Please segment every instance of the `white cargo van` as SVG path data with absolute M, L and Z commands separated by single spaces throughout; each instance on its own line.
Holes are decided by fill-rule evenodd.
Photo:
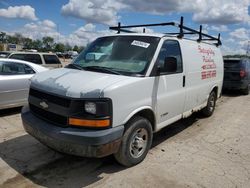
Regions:
M 61 152 L 88 157 L 101 157 L 113 154 L 120 163 L 126 166 L 131 166 L 139 163 L 145 158 L 152 143 L 153 133 L 180 119 L 190 116 L 193 112 L 200 111 L 206 116 L 211 116 L 214 111 L 216 100 L 221 94 L 223 75 L 223 59 L 219 48 L 220 43 L 220 37 L 216 38 L 212 36 L 202 33 L 202 26 L 198 32 L 183 25 L 183 17 L 180 24 L 172 22 L 156 24 L 125 26 L 112 27 L 109 29 L 118 30 L 117 34 L 99 38 L 89 45 L 76 59 L 73 63 L 62 69 L 57 69 L 38 74 L 32 78 L 29 96 L 29 105 L 22 109 L 22 118 L 24 127 L 27 132 L 49 147 Z M 128 28 L 137 27 L 146 27 L 150 26 L 175 26 L 179 28 L 179 33 L 161 34 L 132 33 Z M 198 40 L 187 39 L 188 34 L 197 34 Z

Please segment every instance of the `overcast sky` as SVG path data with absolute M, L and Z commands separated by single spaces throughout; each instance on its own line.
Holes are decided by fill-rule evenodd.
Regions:
M 0 0 L 0 30 L 12 34 L 16 32 L 20 33 L 25 36 L 34 39 L 39 39 L 45 36 L 50 36 L 55 38 L 56 42 L 60 42 L 83 46 L 97 37 L 109 34 L 108 26 L 116 25 L 119 21 L 123 24 L 139 24 L 163 22 L 175 21 L 179 22 L 180 16 L 184 16 L 185 25 L 194 28 L 199 28 L 199 24 L 203 24 L 206 32 L 212 35 L 216 35 L 221 32 L 223 45 L 222 50 L 224 54 L 246 53 L 247 46 L 250 39 L 250 0 L 151 0 L 153 1 L 145 0 L 59 0 Z M 152 28 L 147 32 L 167 32 L 165 28 Z

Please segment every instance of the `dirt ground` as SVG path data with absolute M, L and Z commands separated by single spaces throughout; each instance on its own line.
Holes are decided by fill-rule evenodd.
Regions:
M 213 116 L 209 118 L 202 118 L 197 113 L 186 119 L 180 121 L 166 128 L 155 135 L 152 148 L 144 161 L 140 164 L 131 168 L 125 168 L 116 163 L 113 157 L 107 157 L 103 159 L 83 158 L 59 154 L 44 146 L 36 140 L 24 132 L 20 117 L 20 108 L 8 110 L 0 111 L 0 187 L 69 187 L 141 187 L 168 187 L 172 188 L 181 187 L 187 187 L 237 188 L 242 187 L 246 188 L 250 187 L 250 96 L 244 96 L 237 94 L 227 94 L 218 101 L 216 110 Z

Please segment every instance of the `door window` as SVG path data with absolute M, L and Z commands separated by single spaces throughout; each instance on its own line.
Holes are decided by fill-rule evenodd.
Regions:
M 163 44 L 158 57 L 157 60 L 157 67 L 159 64 L 161 68 L 162 67 L 164 66 L 164 62 L 167 57 L 172 57 L 176 58 L 177 62 L 177 69 L 175 73 L 179 73 L 183 72 L 183 66 L 181 53 L 180 48 L 178 41 L 172 40 L 168 40 L 163 43 L 165 44 Z M 165 74 L 168 74 L 166 71 Z M 171 74 L 173 74 L 172 71 Z
M 0 62 L 0 75 L 17 75 L 30 74 L 34 74 L 35 72 L 32 68 L 27 65 L 19 63 L 5 62 Z

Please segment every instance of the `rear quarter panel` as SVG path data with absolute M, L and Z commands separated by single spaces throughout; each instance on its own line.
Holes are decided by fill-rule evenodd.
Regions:
M 204 43 L 192 42 L 188 40 L 181 40 L 180 43 L 182 51 L 182 56 L 185 69 L 186 79 L 186 100 L 185 104 L 184 111 L 185 112 L 202 105 L 202 106 L 206 105 L 207 100 L 210 93 L 214 87 L 218 87 L 218 97 L 220 97 L 223 80 L 223 61 L 220 49 L 214 45 L 206 44 Z

